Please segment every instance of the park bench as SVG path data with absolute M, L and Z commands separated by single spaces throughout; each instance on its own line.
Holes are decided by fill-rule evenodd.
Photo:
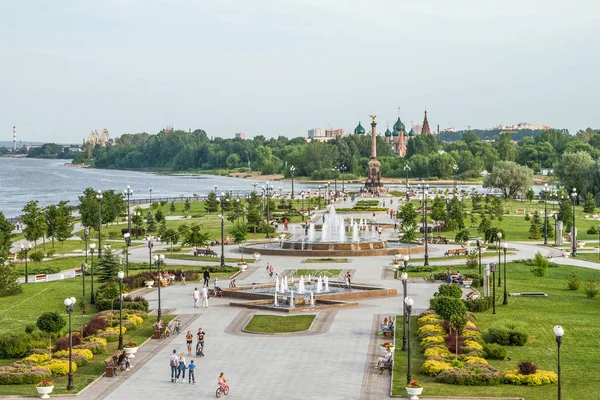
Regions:
M 523 209 L 516 209 L 516 214 L 523 213 L 523 215 L 526 211 L 526 210 L 522 208 Z
M 392 374 L 393 364 L 393 359 L 392 357 L 389 361 L 385 362 L 380 366 L 379 367 L 380 371 L 380 375 L 384 372 L 382 371 L 388 370 L 388 371 L 390 375 Z
M 117 375 L 117 370 L 122 371 L 125 369 L 124 365 L 116 363 L 113 357 L 112 356 L 110 357 L 104 361 L 105 365 L 105 377 L 112 377 Z
M 74 271 L 74 275 L 77 276 L 81 276 L 82 274 L 82 270 L 80 269 L 75 269 Z
M 211 256 L 216 257 L 217 255 L 214 251 L 209 248 L 205 249 L 198 249 L 195 251 L 195 255 L 198 256 Z
M 467 255 L 467 249 L 465 248 L 461 248 L 457 249 L 450 249 L 443 255 L 448 256 L 454 256 Z
M 47 275 L 45 274 L 38 274 L 36 275 L 35 276 L 35 282 L 43 282 L 47 281 Z

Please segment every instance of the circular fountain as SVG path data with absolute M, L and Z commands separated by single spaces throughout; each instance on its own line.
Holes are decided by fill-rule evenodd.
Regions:
M 282 239 L 276 243 L 250 244 L 243 247 L 259 251 L 264 254 L 280 254 L 314 256 L 367 256 L 401 254 L 419 250 L 422 246 L 388 241 L 383 239 L 377 230 L 377 225 L 367 218 L 346 218 L 337 212 L 331 204 L 327 213 L 323 214 L 323 221 L 320 227 L 320 232 L 316 229 L 320 226 L 310 222 L 307 228 L 300 227 L 289 239 Z

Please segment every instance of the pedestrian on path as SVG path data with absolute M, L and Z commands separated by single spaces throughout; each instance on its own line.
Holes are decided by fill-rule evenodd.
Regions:
M 173 353 L 170 357 L 171 377 L 171 382 L 175 384 L 177 373 L 177 368 L 179 364 L 179 358 L 177 355 L 177 351 L 173 349 Z
M 194 288 L 193 296 L 194 302 L 194 308 L 200 308 L 200 293 L 197 288 Z
M 189 366 L 188 364 L 189 374 L 188 373 L 189 382 L 187 383 L 191 383 L 195 384 L 195 376 L 194 372 L 195 368 L 194 360 L 191 360 Z
M 210 279 L 210 274 L 207 267 L 207 269 L 203 272 L 204 285 L 202 286 L 207 287 L 208 287 Z
M 178 369 L 177 375 L 177 379 L 180 379 L 180 375 L 182 375 L 181 382 L 182 384 L 185 378 L 185 371 L 187 368 L 184 352 L 180 353 L 179 361 L 177 369 Z
M 186 336 L 186 341 L 188 353 L 188 357 L 192 355 L 192 351 L 193 335 L 191 332 L 191 330 L 188 330 Z
M 199 328 L 197 334 L 198 345 L 200 346 L 201 350 L 199 354 L 196 355 L 199 356 L 204 357 L 204 353 L 203 352 L 206 334 L 206 332 L 204 332 L 202 328 Z
M 180 274 L 181 281 L 181 285 L 186 285 L 186 278 L 184 270 L 181 270 L 181 276 Z
M 208 308 L 208 289 L 207 287 L 203 287 L 202 290 L 202 307 L 204 308 Z

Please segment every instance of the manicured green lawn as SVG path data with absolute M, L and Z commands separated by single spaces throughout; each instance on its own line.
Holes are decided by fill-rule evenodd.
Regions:
M 587 261 L 596 262 L 600 262 L 599 254 L 594 252 L 595 253 L 587 253 L 577 252 L 576 259 L 579 259 Z
M 45 251 L 43 244 L 39 240 L 37 247 L 35 247 L 29 252 L 36 251 L 41 251 L 45 254 L 54 249 L 55 254 L 64 254 L 73 252 L 78 251 L 85 254 L 85 242 L 82 240 L 68 240 L 61 242 L 55 240 L 54 246 L 53 248 L 50 240 L 46 240 Z M 93 242 L 88 239 L 88 246 Z M 97 245 L 97 239 L 96 242 Z
M 304 331 L 308 329 L 312 323 L 316 315 L 277 316 L 269 315 L 255 315 L 252 318 L 244 328 L 245 331 L 257 333 L 284 333 Z
M 340 269 L 297 269 L 293 274 L 294 277 L 306 276 L 310 275 L 314 277 L 319 276 L 337 277 L 341 274 L 342 270 Z
M 524 347 L 508 347 L 510 361 L 488 360 L 493 366 L 504 371 L 515 369 L 520 360 L 531 360 L 537 363 L 539 369 L 556 371 L 556 345 L 553 327 L 558 324 L 564 327 L 565 333 L 561 349 L 562 369 L 563 399 L 591 398 L 589 393 L 594 393 L 600 382 L 596 367 L 600 362 L 600 353 L 598 349 L 597 327 L 600 316 L 600 299 L 587 299 L 582 288 L 578 291 L 567 290 L 567 279 L 572 272 L 576 271 L 584 284 L 591 276 L 600 281 L 600 271 L 576 267 L 564 266 L 549 268 L 544 278 L 534 277 L 525 264 L 511 263 L 508 267 L 508 292 L 542 291 L 548 294 L 549 298 L 509 297 L 507 306 L 502 305 L 502 290 L 497 290 L 497 314 L 493 316 L 491 310 L 477 314 L 477 325 L 485 334 L 491 323 L 501 320 L 508 321 L 521 321 L 529 335 L 529 341 Z M 411 319 L 412 373 L 413 379 L 423 383 L 425 388 L 423 395 L 472 396 L 506 396 L 523 397 L 528 400 L 544 400 L 556 398 L 557 386 L 529 387 L 506 385 L 486 387 L 460 386 L 436 383 L 433 378 L 420 374 L 420 367 L 425 360 L 417 336 L 416 316 Z M 406 370 L 406 355 L 397 345 L 395 361 L 394 393 L 405 394 Z M 402 326 L 398 325 L 395 340 L 402 339 Z
M 347 258 L 316 258 L 314 259 L 306 259 L 301 262 L 305 263 L 346 263 L 350 260 Z
M 27 266 L 29 276 L 40 273 L 55 273 L 64 270 L 80 268 L 85 261 L 85 257 L 61 257 L 39 263 L 28 261 Z M 19 274 L 23 276 L 25 275 L 25 261 L 18 261 L 14 264 Z M 91 256 L 88 259 L 88 264 L 91 264 Z

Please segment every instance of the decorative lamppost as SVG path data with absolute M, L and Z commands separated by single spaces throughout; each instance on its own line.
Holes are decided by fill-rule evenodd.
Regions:
M 544 192 L 543 190 L 544 196 L 544 245 L 548 245 L 548 231 L 547 206 L 548 189 L 548 185 L 547 182 L 544 186 Z
M 404 254 L 403 256 L 404 270 L 406 272 L 407 272 L 407 268 L 408 262 L 410 258 L 408 254 Z
M 482 273 L 481 255 L 481 242 L 478 238 L 476 241 L 476 245 L 478 249 L 479 258 L 478 263 L 479 271 L 479 275 L 483 274 Z
M 305 220 L 304 209 L 305 191 L 301 192 L 302 206 L 302 221 L 304 221 Z
M 82 298 L 85 299 L 85 277 L 88 265 L 88 245 L 89 231 L 86 227 L 84 230 L 83 238 L 85 242 L 85 261 L 82 266 L 81 270 L 82 282 Z
M 345 193 L 344 175 L 346 168 L 345 164 L 340 167 L 341 172 L 342 188 L 342 193 Z
M 28 242 L 26 247 L 23 243 L 21 243 L 20 247 L 25 256 L 25 283 L 28 283 L 28 253 L 32 248 L 32 244 L 29 242 Z
M 90 304 L 95 304 L 94 285 L 94 252 L 96 245 L 95 243 L 91 243 L 89 247 L 91 254 L 91 289 Z
M 404 167 L 404 171 L 406 172 L 406 178 L 405 182 L 406 192 L 406 200 L 409 201 L 409 191 L 408 178 L 409 172 L 411 169 L 409 165 L 407 163 Z
M 128 278 L 128 262 L 129 248 L 131 244 L 131 236 L 129 232 L 128 232 L 123 235 L 125 240 L 126 247 L 125 250 L 126 270 L 126 275 Z
M 147 246 L 149 250 L 149 271 L 151 274 L 152 270 L 152 250 L 154 245 L 155 239 L 153 236 L 150 236 L 146 237 L 147 242 Z
M 500 270 L 501 266 L 501 249 L 502 235 L 503 237 L 502 232 L 497 232 L 498 244 L 498 267 Z M 501 276 L 500 271 L 499 269 L 498 278 L 498 287 L 501 287 Z
M 558 358 L 557 362 L 558 370 L 558 400 L 561 400 L 561 370 L 560 353 L 560 349 L 562 341 L 562 337 L 564 334 L 564 330 L 560 325 L 559 327 L 558 325 L 553 328 L 556 338 L 557 347 L 558 353 L 557 352 Z
M 103 195 L 100 189 L 97 192 L 96 198 L 98 202 L 99 209 L 98 214 L 98 258 L 99 260 L 102 256 L 101 232 L 102 220 L 102 218 L 101 220 L 102 212 L 102 203 Z
M 459 168 L 456 164 L 451 168 L 453 168 L 454 178 L 454 189 L 456 195 L 457 189 L 457 175 Z
M 266 196 L 266 201 L 267 219 L 267 223 L 268 227 L 267 232 L 267 238 L 270 238 L 270 207 L 270 198 L 271 194 L 274 189 L 274 188 L 267 180 L 266 185 L 262 185 L 262 189 Z
M 224 223 L 225 201 L 229 201 L 228 200 L 225 195 L 226 194 L 222 192 L 220 198 L 217 200 L 220 202 L 221 206 L 221 250 L 220 265 L 223 266 L 225 265 L 224 248 Z
M 294 165 L 293 164 L 290 168 L 290 170 L 292 182 L 291 198 L 293 201 L 294 197 L 294 181 L 295 171 L 296 169 Z
M 149 201 L 151 205 L 152 203 L 152 194 L 153 188 L 151 187 L 148 188 L 150 196 Z
M 496 291 L 495 280 L 496 264 L 494 263 L 490 263 L 489 265 L 492 272 L 492 288 L 493 294 L 492 292 L 493 302 L 493 313 L 495 316 L 496 312 Z
M 410 317 L 412 309 L 414 302 L 411 297 L 407 297 L 404 301 L 406 306 L 407 322 L 407 329 L 408 333 L 407 338 L 408 359 L 407 370 L 407 386 L 412 381 L 411 368 L 411 358 L 410 335 Z
M 165 258 L 164 254 L 159 254 L 161 255 L 154 255 L 154 259 L 157 269 L 157 274 L 160 275 L 160 270 L 162 265 L 164 265 L 164 258 Z M 157 321 L 161 320 L 162 313 L 161 306 L 161 285 L 160 280 L 159 278 L 158 287 L 158 304 L 157 317 Z
M 425 247 L 424 262 L 424 266 L 429 266 L 428 243 L 428 232 L 427 209 L 427 201 L 428 191 L 429 185 L 423 185 L 422 189 L 423 189 L 422 207 L 423 211 L 423 222 L 422 226 L 424 230 L 424 239 Z M 420 185 L 417 186 L 420 188 Z
M 69 325 L 69 368 L 68 377 L 67 390 L 74 390 L 73 378 L 72 365 L 72 350 L 73 346 L 72 339 L 72 318 L 71 316 L 73 311 L 73 307 L 76 302 L 76 297 L 71 297 L 64 300 L 64 304 L 66 307 L 66 312 L 68 313 Z
M 403 332 L 402 347 L 402 351 L 406 351 L 407 349 L 406 344 L 407 346 L 406 327 L 407 319 L 406 314 L 406 310 L 407 288 L 407 282 L 408 276 L 407 272 L 403 272 L 401 275 L 401 279 L 403 287 Z
M 339 171 L 339 168 L 337 167 L 333 167 L 335 168 L 332 168 L 334 176 L 334 198 L 337 194 L 337 175 Z
M 118 348 L 119 350 L 123 350 L 123 328 L 122 324 L 123 320 L 122 318 L 123 298 L 123 292 L 122 288 L 123 284 L 124 272 L 119 270 L 118 274 L 119 286 L 120 297 L 119 295 L 119 304 L 120 302 L 119 309 L 119 333 Z M 160 285 L 160 280 L 159 282 L 159 287 Z
M 506 241 L 505 240 L 502 244 L 503 251 L 504 255 L 504 272 L 503 270 L 504 276 L 504 286 L 503 301 L 503 305 L 508 305 L 507 294 L 507 269 L 506 258 L 508 245 Z
M 576 188 L 574 188 L 573 187 L 571 196 L 572 196 L 573 207 L 572 228 L 572 232 L 571 236 L 572 242 L 572 252 L 571 256 L 576 258 L 576 229 L 575 208 L 577 196 Z
M 124 195 L 127 199 L 127 210 L 128 228 L 128 232 L 130 236 L 131 234 L 131 227 L 130 208 L 130 198 L 133 194 L 133 190 L 131 188 L 128 184 L 126 188 L 123 192 Z

